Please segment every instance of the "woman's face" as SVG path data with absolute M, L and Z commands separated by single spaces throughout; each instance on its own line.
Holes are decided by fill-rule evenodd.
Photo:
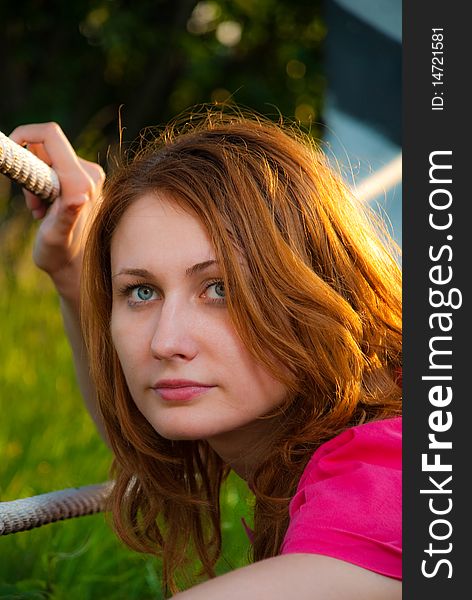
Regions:
M 286 394 L 285 386 L 273 378 L 265 367 L 255 361 L 242 343 L 230 320 L 225 302 L 225 291 L 216 257 L 204 226 L 196 216 L 184 210 L 164 192 L 139 198 L 126 210 L 113 236 L 111 247 L 113 298 L 111 325 L 112 338 L 131 394 L 139 410 L 159 434 L 168 439 L 198 439 L 217 440 L 228 439 L 229 434 L 249 432 L 257 436 L 258 424 L 268 422 L 257 420 L 282 402 Z

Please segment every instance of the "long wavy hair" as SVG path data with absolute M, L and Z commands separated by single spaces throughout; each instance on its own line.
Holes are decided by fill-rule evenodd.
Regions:
M 222 270 L 230 319 L 249 352 L 288 388 L 287 401 L 266 417 L 281 416 L 264 460 L 250 481 L 255 498 L 253 559 L 258 560 L 277 555 L 288 525 L 288 505 L 307 462 L 318 446 L 349 427 L 401 414 L 401 392 L 398 377 L 401 367 L 401 275 L 395 248 L 380 220 L 351 193 L 313 141 L 294 127 L 272 123 L 259 117 L 206 108 L 201 114 L 170 125 L 117 169 L 107 181 L 86 241 L 82 286 L 83 327 L 100 408 L 114 456 L 112 472 L 115 482 L 111 503 L 114 525 L 119 536 L 133 549 L 162 556 L 164 587 L 174 593 L 177 589 L 176 578 L 192 550 L 196 552 L 205 575 L 212 577 L 221 549 L 219 490 L 230 469 L 204 440 L 171 441 L 160 436 L 137 409 L 130 394 L 110 335 L 111 297 L 110 244 L 119 220 L 134 200 L 157 190 L 166 192 L 201 219 L 208 232 Z M 241 267 L 240 256 L 245 256 L 246 268 Z

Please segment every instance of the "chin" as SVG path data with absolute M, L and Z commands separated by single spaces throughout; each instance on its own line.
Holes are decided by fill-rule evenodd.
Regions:
M 195 441 L 205 439 L 211 435 L 207 428 L 193 426 L 189 426 L 189 424 L 167 423 L 152 424 L 151 423 L 156 432 L 165 439 L 175 441 Z
M 174 441 L 189 441 L 208 440 L 214 437 L 224 436 L 234 429 L 227 429 L 220 424 L 219 428 L 215 423 L 212 427 L 210 423 L 187 422 L 183 423 L 178 423 L 176 419 L 171 422 L 151 423 L 153 427 L 163 438 Z
M 195 441 L 203 439 L 203 436 L 188 433 L 184 432 L 164 432 L 161 430 L 156 430 L 162 437 L 168 440 L 173 441 Z

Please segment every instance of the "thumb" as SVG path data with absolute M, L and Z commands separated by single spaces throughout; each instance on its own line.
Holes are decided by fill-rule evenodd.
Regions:
M 84 208 L 87 204 L 89 199 L 87 193 L 74 196 L 74 201 L 66 203 L 60 201 L 62 200 L 58 198 L 51 208 L 51 216 L 54 221 L 54 228 L 58 236 L 63 237 L 68 237 L 76 224 Z

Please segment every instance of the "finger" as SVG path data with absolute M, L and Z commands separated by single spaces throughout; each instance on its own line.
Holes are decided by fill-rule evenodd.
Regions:
M 32 215 L 34 219 L 39 220 L 45 217 L 45 216 L 47 212 L 47 207 L 43 206 L 39 208 L 32 211 Z
M 23 193 L 25 198 L 25 202 L 28 209 L 33 210 L 39 209 L 42 204 L 41 199 L 37 196 L 29 191 L 25 189 L 23 189 Z
M 27 190 L 23 189 L 25 200 L 26 206 L 31 210 L 33 218 L 40 219 L 44 217 L 47 211 L 47 206 L 42 199 Z
M 51 166 L 51 160 L 49 156 L 44 148 L 43 144 L 32 143 L 28 143 L 26 146 L 27 150 L 34 154 L 44 162 L 50 166 Z
M 83 159 L 79 157 L 79 162 L 81 166 L 84 170 L 94 182 L 96 186 L 102 186 L 106 178 L 105 172 L 99 164 Z
M 54 229 L 54 236 L 65 239 L 69 236 L 80 216 L 89 199 L 87 194 L 83 194 L 81 199 L 79 196 L 74 203 L 66 204 L 60 202 L 56 202 L 50 207 L 51 219 L 51 225 Z
M 61 209 L 74 211 L 85 202 L 84 198 L 92 196 L 95 192 L 94 180 L 82 166 L 79 158 L 76 154 L 60 127 L 54 123 L 45 123 L 43 124 L 34 124 L 17 127 L 10 135 L 11 139 L 21 144 L 27 143 L 32 145 L 33 150 L 38 150 L 38 144 L 43 148 L 39 151 L 48 158 L 48 162 L 56 172 L 60 180 L 61 186 L 61 198 L 56 200 L 62 200 Z
M 78 167 L 78 158 L 75 152 L 60 126 L 55 123 L 44 123 L 42 124 L 34 124 L 19 126 L 9 135 L 11 139 L 21 145 L 28 144 L 42 144 L 46 153 L 50 159 L 51 165 L 58 173 L 63 172 L 67 173 Z

